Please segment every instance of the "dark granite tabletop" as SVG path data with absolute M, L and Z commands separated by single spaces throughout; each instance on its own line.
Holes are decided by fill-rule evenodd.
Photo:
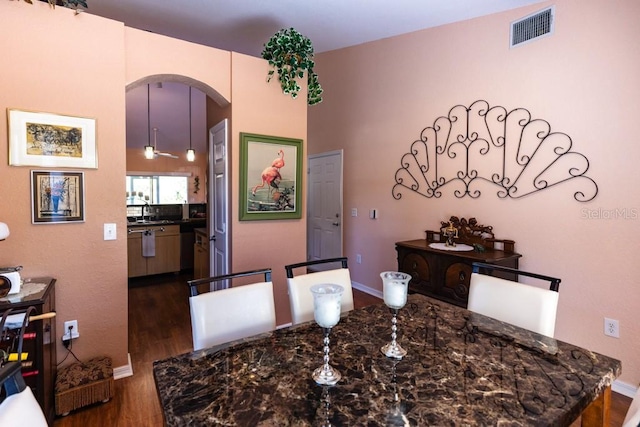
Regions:
M 350 311 L 331 332 L 330 363 L 343 374 L 341 381 L 334 387 L 320 387 L 311 378 L 311 372 L 322 364 L 322 330 L 313 322 L 274 331 L 253 339 L 182 355 L 154 362 L 154 375 L 166 426 L 201 426 L 214 425 L 237 426 L 457 426 L 464 425 L 539 426 L 567 426 L 619 376 L 622 366 L 617 360 L 473 313 L 458 307 L 414 293 L 398 316 L 398 343 L 409 352 L 400 362 L 389 359 L 380 352 L 380 347 L 390 340 L 391 314 L 383 304 Z

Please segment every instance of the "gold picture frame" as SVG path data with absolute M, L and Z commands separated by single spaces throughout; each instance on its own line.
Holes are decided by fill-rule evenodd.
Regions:
M 84 222 L 84 172 L 43 171 L 33 170 L 31 174 L 32 218 L 32 224 L 75 222 Z
M 9 155 L 9 165 L 16 166 L 60 167 L 97 169 L 96 123 L 95 119 L 47 113 L 25 111 L 14 109 L 8 109 Z

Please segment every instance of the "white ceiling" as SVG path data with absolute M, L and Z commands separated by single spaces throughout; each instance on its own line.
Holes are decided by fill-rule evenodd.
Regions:
M 222 49 L 260 57 L 264 43 L 280 29 L 293 27 L 311 39 L 317 53 L 333 50 L 453 22 L 465 20 L 541 2 L 545 0 L 271 0 L 88 0 L 88 9 L 84 12 L 124 22 L 127 26 Z M 165 90 L 155 91 L 152 84 L 152 127 L 158 126 L 158 149 L 180 153 L 188 148 L 189 136 L 187 86 L 181 88 L 165 84 Z M 141 148 L 147 143 L 148 137 L 146 106 L 146 86 L 127 92 L 127 146 Z M 206 128 L 200 128 L 204 112 L 204 94 L 199 93 L 194 105 L 193 144 L 198 152 L 204 152 L 206 144 Z M 170 93 L 180 97 L 162 104 L 156 100 L 167 99 Z
M 259 57 L 265 42 L 280 29 L 293 27 L 311 39 L 317 53 L 341 48 L 432 27 L 538 3 L 544 0 L 298 0 L 89 0 L 87 12 L 123 22 L 128 26 L 235 52 Z

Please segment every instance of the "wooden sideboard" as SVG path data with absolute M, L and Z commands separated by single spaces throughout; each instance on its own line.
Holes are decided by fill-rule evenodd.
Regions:
M 23 361 L 22 374 L 26 383 L 32 390 L 34 395 L 42 408 L 49 425 L 53 426 L 55 415 L 54 387 L 57 368 L 56 343 L 56 318 L 49 318 L 41 320 L 29 322 L 25 332 L 25 337 L 23 347 L 23 354 L 27 354 L 27 358 Z M 35 312 L 31 312 L 31 316 L 47 313 L 55 312 L 55 287 L 56 279 L 47 277 L 29 279 L 25 280 L 19 293 L 0 298 L 0 317 L 6 309 L 12 309 L 11 314 L 25 313 L 30 306 L 35 307 Z M 16 347 L 9 351 L 16 351 Z
M 487 249 L 483 252 L 473 251 L 453 251 L 434 249 L 429 246 L 430 242 L 425 239 L 397 242 L 396 247 L 398 258 L 398 270 L 410 274 L 412 278 L 409 284 L 409 291 L 427 295 L 466 308 L 467 304 L 469 285 L 473 262 L 480 262 L 518 268 L 518 259 L 522 256 L 514 252 L 508 252 L 503 250 Z M 516 277 L 506 275 L 502 277 L 517 281 Z
M 480 225 L 475 218 L 466 219 L 453 216 L 447 221 L 442 221 L 439 231 L 426 230 L 426 239 L 397 242 L 398 270 L 412 276 L 409 286 L 409 291 L 424 294 L 466 308 L 473 262 L 478 262 L 518 268 L 518 259 L 522 256 L 515 252 L 515 241 L 506 239 L 495 239 L 492 226 Z M 508 273 L 496 272 L 495 275 L 507 279 L 517 281 L 517 276 Z

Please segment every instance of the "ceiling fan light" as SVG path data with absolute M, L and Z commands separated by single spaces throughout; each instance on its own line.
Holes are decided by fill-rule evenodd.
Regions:
M 154 147 L 150 145 L 146 145 L 144 149 L 144 155 L 146 159 L 150 160 L 154 158 Z
M 191 148 L 188 148 L 186 154 L 187 161 L 192 162 L 195 160 L 195 150 Z

